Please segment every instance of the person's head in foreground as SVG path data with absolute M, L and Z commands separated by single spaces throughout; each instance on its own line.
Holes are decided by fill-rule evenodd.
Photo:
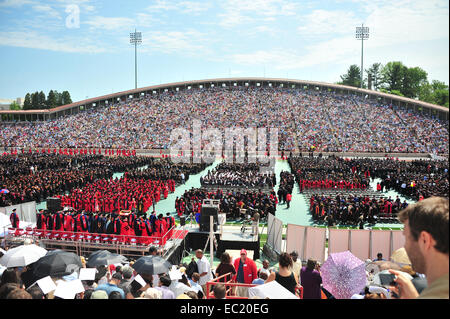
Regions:
M 406 279 L 396 271 L 392 270 L 390 271 L 398 277 L 394 280 L 397 284 L 396 291 L 400 298 L 406 299 L 417 298 L 417 297 L 431 299 L 449 298 L 449 280 L 448 276 L 449 270 L 449 199 L 440 197 L 431 197 L 410 205 L 399 213 L 398 218 L 404 225 L 403 233 L 405 237 L 405 249 L 410 260 L 413 270 L 419 273 L 425 274 L 429 286 L 419 295 L 411 281 Z
M 224 299 L 226 294 L 226 289 L 225 285 L 221 284 L 216 284 L 213 290 L 215 299 Z

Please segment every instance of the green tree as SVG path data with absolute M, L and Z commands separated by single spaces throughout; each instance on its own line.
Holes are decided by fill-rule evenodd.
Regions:
M 49 108 L 53 108 L 57 106 L 57 97 L 54 92 L 53 90 L 50 90 L 47 98 L 46 105 Z
M 25 96 L 23 108 L 24 110 L 28 110 L 32 108 L 31 96 L 28 92 Z
M 31 109 L 38 109 L 39 107 L 39 94 L 36 90 L 36 92 L 31 94 Z
M 44 92 L 42 91 L 40 91 L 38 95 L 38 107 L 36 108 L 41 109 L 45 109 L 46 107 L 46 97 Z
M 443 82 L 437 80 L 433 80 L 431 84 L 432 90 L 432 103 L 437 104 L 443 106 L 449 107 L 449 86 L 447 85 Z
M 359 87 L 360 87 L 361 81 L 360 76 L 361 78 L 360 68 L 356 65 L 351 65 L 348 70 L 346 74 L 340 76 L 342 81 L 338 83 L 341 84 L 350 86 Z
M 56 97 L 56 102 L 57 100 L 56 106 L 60 106 L 63 105 L 62 102 L 62 93 L 59 93 L 59 92 L 55 90 L 54 93 Z
M 21 106 L 15 101 L 11 103 L 10 106 L 10 110 L 21 110 Z
M 381 83 L 383 88 L 390 92 L 394 90 L 402 92 L 403 81 L 407 67 L 401 62 L 396 61 L 394 62 L 389 62 L 382 68 L 381 73 Z
M 415 67 L 413 68 L 405 68 L 403 79 L 402 87 L 401 91 L 404 96 L 411 98 L 418 98 L 420 93 L 420 87 L 428 82 L 427 78 L 428 76 L 427 72 L 419 67 Z
M 71 99 L 70 94 L 68 91 L 63 91 L 62 94 L 62 105 L 65 105 L 73 103 Z

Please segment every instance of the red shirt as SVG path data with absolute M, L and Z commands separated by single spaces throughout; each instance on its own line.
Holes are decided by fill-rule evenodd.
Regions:
M 255 262 L 251 259 L 247 257 L 245 262 L 243 265 L 244 283 L 247 284 L 251 284 L 253 280 L 258 278 L 257 273 L 257 268 Z M 236 280 L 238 271 L 239 271 L 239 267 L 241 258 L 236 258 L 234 261 L 234 266 L 236 270 L 236 274 L 233 279 Z

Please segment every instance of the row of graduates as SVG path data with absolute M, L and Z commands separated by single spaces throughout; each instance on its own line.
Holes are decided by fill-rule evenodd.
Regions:
M 390 198 L 392 197 L 386 198 L 372 199 L 367 196 L 355 197 L 351 196 L 347 198 L 338 195 L 334 198 L 316 195 L 312 195 L 310 198 L 310 212 L 314 220 L 321 221 L 332 218 L 337 223 L 341 223 L 345 224 L 350 223 L 356 224 L 360 220 L 364 222 L 374 223 L 379 215 L 395 217 L 399 211 L 409 206 L 405 200 L 403 204 L 397 196 L 395 201 Z
M 7 154 L 14 155 L 23 154 L 30 153 L 28 154 L 37 153 L 48 154 L 73 155 L 85 155 L 89 154 L 92 155 L 96 155 L 96 154 L 100 155 L 105 154 L 103 155 L 130 156 L 136 156 L 136 150 L 111 149 L 106 149 L 102 151 L 102 149 L 94 149 L 88 148 L 90 149 L 80 148 L 81 149 L 75 148 L 76 149 L 70 148 L 59 149 L 53 148 L 46 148 L 36 149 L 33 151 L 30 147 L 27 151 L 24 147 L 20 149 L 14 148 L 10 150 L 10 154 L 6 152 L 2 154 L 9 155 Z
M 48 231 L 48 230 L 57 231 L 88 233 L 108 234 L 125 236 L 162 237 L 170 230 L 168 237 L 169 239 L 176 223 L 174 217 L 167 213 L 165 217 L 161 213 L 157 216 L 154 211 L 148 218 L 146 214 L 137 214 L 133 212 L 125 215 L 113 213 L 97 213 L 93 214 L 91 213 L 71 211 L 61 211 L 54 213 L 48 211 L 40 210 L 36 217 L 36 228 L 41 230 Z
M 298 179 L 299 189 L 300 187 L 300 193 L 307 189 L 338 189 L 345 190 L 360 189 L 365 190 L 368 185 L 366 182 L 339 180 L 340 181 L 325 179 L 317 180 Z
M 99 211 L 109 213 L 117 213 L 123 210 L 135 210 L 142 215 L 146 211 L 153 206 L 163 198 L 166 199 L 170 192 L 174 192 L 176 183 L 172 180 L 161 181 L 141 180 L 140 181 L 129 179 L 125 175 L 123 178 L 114 180 L 97 180 L 95 183 L 86 185 L 82 190 L 76 189 L 70 195 L 60 196 L 62 207 L 72 207 L 78 210 L 83 210 L 87 212 L 95 213 Z

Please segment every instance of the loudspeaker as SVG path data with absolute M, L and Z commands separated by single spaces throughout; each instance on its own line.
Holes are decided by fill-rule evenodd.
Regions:
M 61 199 L 59 198 L 47 198 L 47 210 L 52 213 L 54 213 L 61 210 L 62 208 L 61 203 Z
M 217 207 L 208 207 L 202 206 L 201 213 L 202 216 L 213 216 L 217 217 L 219 211 Z
M 205 231 L 209 232 L 210 230 L 210 226 L 209 221 L 208 219 L 208 223 L 200 223 L 200 231 Z M 213 231 L 216 232 L 217 230 L 217 225 L 215 222 L 213 225 Z
M 186 217 L 184 216 L 180 216 L 180 226 L 184 226 L 186 223 Z

